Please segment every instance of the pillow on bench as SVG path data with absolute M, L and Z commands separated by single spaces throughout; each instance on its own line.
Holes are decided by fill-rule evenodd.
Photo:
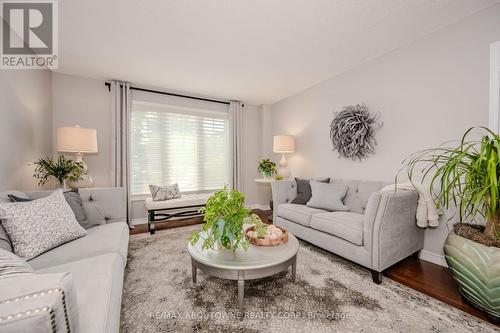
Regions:
M 179 189 L 178 184 L 174 184 L 167 186 L 165 186 L 149 185 L 150 190 L 152 195 L 153 201 L 163 201 L 178 198 L 182 197 L 181 196 Z

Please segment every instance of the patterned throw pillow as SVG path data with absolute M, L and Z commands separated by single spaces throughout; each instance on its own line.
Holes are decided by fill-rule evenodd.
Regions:
M 0 279 L 9 277 L 13 277 L 26 274 L 33 274 L 33 270 L 31 266 L 24 260 L 19 257 L 13 253 L 6 250 L 0 249 Z
M 150 190 L 152 195 L 153 201 L 163 201 L 178 198 L 182 197 L 181 196 L 179 189 L 178 184 L 171 184 L 173 185 L 165 186 L 149 185 Z
M 11 241 L 15 253 L 23 259 L 28 260 L 33 258 L 57 246 L 83 236 L 86 235 L 86 231 L 78 223 L 72 210 L 68 204 L 63 194 L 63 190 L 57 190 L 50 195 L 30 202 L 0 203 L 0 216 L 3 225 Z

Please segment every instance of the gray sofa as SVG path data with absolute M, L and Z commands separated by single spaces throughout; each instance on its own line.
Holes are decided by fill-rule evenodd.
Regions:
M 381 182 L 333 179 L 332 183 L 345 184 L 349 187 L 343 202 L 349 208 L 349 212 L 331 212 L 290 203 L 297 195 L 297 185 L 295 180 L 272 181 L 273 211 L 273 220 L 275 225 L 286 228 L 297 237 L 317 246 L 361 265 L 370 269 L 375 283 L 381 283 L 382 271 L 410 255 L 417 255 L 423 246 L 423 230 L 416 226 L 416 214 L 418 195 L 415 191 L 379 192 L 386 184 Z
M 39 279 L 34 279 L 35 286 L 51 273 L 71 272 L 73 287 L 76 293 L 77 313 L 79 324 L 78 332 L 89 333 L 115 333 L 119 331 L 121 306 L 124 272 L 127 260 L 129 230 L 126 222 L 125 193 L 123 188 L 97 188 L 79 190 L 89 222 L 100 225 L 87 229 L 88 233 L 83 237 L 57 247 L 34 258 L 28 262 L 35 271 L 36 275 L 41 274 Z M 23 279 L 14 278 L 0 279 L 0 300 L 10 298 L 17 290 L 24 290 Z M 32 192 L 27 195 L 33 198 L 42 197 L 49 192 Z

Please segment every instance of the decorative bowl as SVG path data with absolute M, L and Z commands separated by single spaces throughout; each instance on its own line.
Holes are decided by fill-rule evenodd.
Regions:
M 250 243 L 259 246 L 275 246 L 286 243 L 288 240 L 288 231 L 285 229 L 281 227 L 276 227 L 279 228 L 283 233 L 283 234 L 280 238 L 274 239 L 266 238 L 252 237 L 248 236 L 247 232 L 250 231 L 255 231 L 255 226 L 251 226 L 245 230 L 245 236 Z

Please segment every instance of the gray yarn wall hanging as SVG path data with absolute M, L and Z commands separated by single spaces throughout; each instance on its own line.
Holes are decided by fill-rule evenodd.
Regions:
M 375 148 L 377 144 L 375 137 L 375 132 L 384 124 L 378 122 L 380 115 L 379 113 L 374 114 L 370 114 L 367 107 L 363 104 L 359 105 L 352 105 L 343 107 L 342 111 L 335 113 L 335 116 L 330 125 L 330 137 L 333 146 L 333 150 L 337 150 L 340 156 L 346 158 L 354 160 L 362 160 L 375 152 Z

